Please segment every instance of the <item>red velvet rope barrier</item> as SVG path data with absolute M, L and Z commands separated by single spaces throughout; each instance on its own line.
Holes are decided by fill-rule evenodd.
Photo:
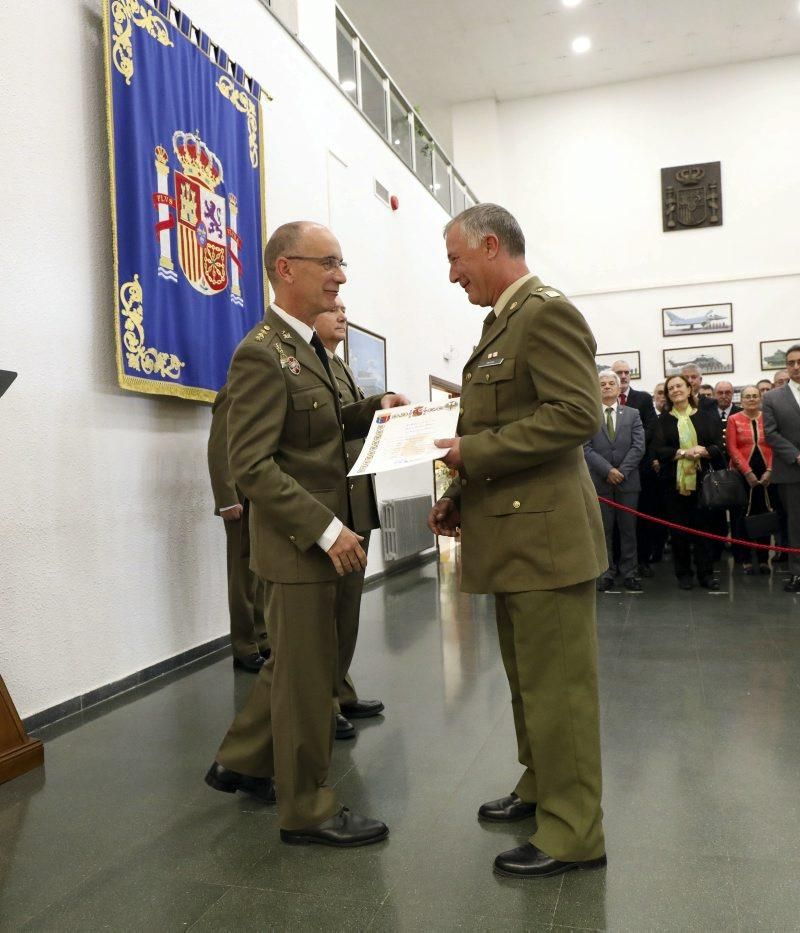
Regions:
M 763 550 L 771 550 L 791 554 L 800 554 L 800 548 L 795 548 L 766 544 L 761 544 L 741 539 L 719 535 L 694 529 L 649 515 L 599 495 L 598 500 L 616 509 L 630 513 L 642 519 L 688 534 L 702 537 L 726 543 L 730 543 Z

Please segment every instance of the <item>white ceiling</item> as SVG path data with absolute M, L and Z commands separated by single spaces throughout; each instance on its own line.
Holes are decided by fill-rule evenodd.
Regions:
M 490 97 L 501 101 L 723 64 L 800 53 L 800 5 L 798 0 L 583 0 L 578 7 L 567 9 L 558 0 L 406 0 L 338 0 L 339 4 L 411 103 L 422 112 L 464 101 Z M 594 47 L 585 55 L 573 55 L 569 43 L 578 35 L 590 36 Z

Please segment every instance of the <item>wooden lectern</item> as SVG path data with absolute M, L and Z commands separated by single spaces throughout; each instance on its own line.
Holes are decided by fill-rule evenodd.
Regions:
M 28 738 L 2 677 L 0 677 L 0 783 L 6 782 L 43 764 L 44 759 L 43 746 L 41 740 Z

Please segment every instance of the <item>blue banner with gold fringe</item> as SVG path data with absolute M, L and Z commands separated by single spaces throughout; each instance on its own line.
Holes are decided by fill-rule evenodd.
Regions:
M 267 297 L 261 257 L 264 240 L 262 123 L 259 85 L 166 0 L 104 0 L 104 11 L 115 272 L 116 355 L 119 385 L 126 389 L 211 402 L 225 380 L 232 353 L 243 336 L 263 317 Z

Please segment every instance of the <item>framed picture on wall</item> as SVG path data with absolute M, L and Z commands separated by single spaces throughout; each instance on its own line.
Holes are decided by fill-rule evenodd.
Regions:
M 662 333 L 664 337 L 682 336 L 691 333 L 720 333 L 733 332 L 732 303 L 717 304 L 662 308 Z
M 668 350 L 663 350 L 665 378 L 679 373 L 683 367 L 692 364 L 697 365 L 704 376 L 730 373 L 734 369 L 732 344 L 691 347 L 672 348 Z
M 385 393 L 387 389 L 387 372 L 386 341 L 384 337 L 348 322 L 345 343 L 345 359 L 353 372 L 357 383 L 366 396 Z
M 800 344 L 800 337 L 790 339 L 767 341 L 760 342 L 760 351 L 761 369 L 765 371 L 777 371 L 786 368 L 786 354 L 789 348 L 796 344 Z
M 611 369 L 612 364 L 619 360 L 627 361 L 631 367 L 631 371 L 630 380 L 641 380 L 641 372 L 640 351 L 622 351 L 613 353 L 596 354 L 595 358 L 598 374 Z

